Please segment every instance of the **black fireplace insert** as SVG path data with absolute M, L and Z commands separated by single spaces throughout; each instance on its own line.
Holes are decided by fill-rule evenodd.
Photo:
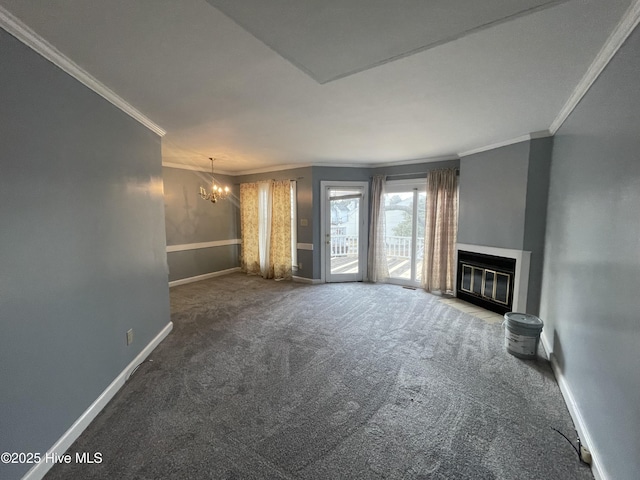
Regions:
M 516 263 L 515 259 L 459 250 L 457 268 L 457 298 L 501 314 L 512 311 L 513 301 L 513 291 Z

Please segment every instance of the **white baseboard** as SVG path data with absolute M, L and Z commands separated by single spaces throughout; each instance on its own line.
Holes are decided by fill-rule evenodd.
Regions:
M 235 267 L 233 268 L 219 271 L 187 278 L 177 280 L 169 282 L 169 287 L 172 287 L 199 281 L 220 276 L 225 275 L 232 273 L 241 271 L 241 267 Z
M 591 470 L 596 480 L 606 480 L 610 478 L 606 473 L 601 461 L 598 453 L 594 448 L 594 443 L 591 436 L 588 431 L 582 414 L 576 403 L 575 398 L 565 378 L 554 354 L 551 348 L 551 344 L 544 331 L 541 333 L 541 339 L 550 361 L 552 368 L 566 405 L 574 423 L 579 436 L 583 445 L 588 449 L 591 454 L 592 458 Z
M 97 416 L 125 383 L 133 370 L 145 360 L 148 356 L 162 341 L 171 331 L 173 327 L 173 323 L 169 322 L 156 336 L 127 366 L 89 407 L 46 453 L 44 458 L 54 458 L 54 454 L 60 456 L 64 454 L 73 443 Z M 43 461 L 33 466 L 25 475 L 21 480 L 38 480 L 42 479 L 55 463 Z
M 305 277 L 293 276 L 292 279 L 293 281 L 299 283 L 312 284 L 316 284 L 325 283 L 320 279 L 310 279 Z

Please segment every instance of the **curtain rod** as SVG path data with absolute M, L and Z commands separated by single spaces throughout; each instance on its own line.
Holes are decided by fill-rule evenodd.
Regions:
M 416 175 L 427 175 L 432 171 L 436 170 L 431 170 L 431 171 L 421 172 L 413 172 L 407 173 L 393 174 L 385 175 L 385 177 L 409 176 Z M 457 176 L 458 174 L 459 176 L 459 168 L 455 168 Z M 368 178 L 373 178 L 373 175 Z
M 300 177 L 293 178 L 287 179 L 279 179 L 282 180 L 295 181 L 300 180 L 305 178 L 302 176 Z M 277 180 L 275 179 L 267 179 L 265 180 L 258 180 L 257 182 L 270 180 L 275 181 Z M 241 183 L 235 183 L 232 185 L 241 185 Z M 256 183 L 254 182 L 241 182 L 244 183 Z

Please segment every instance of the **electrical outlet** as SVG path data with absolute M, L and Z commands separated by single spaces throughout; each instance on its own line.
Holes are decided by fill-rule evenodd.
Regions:
M 133 333 L 133 329 L 129 329 L 126 333 L 126 339 L 127 345 L 129 345 L 133 343 L 134 334 Z

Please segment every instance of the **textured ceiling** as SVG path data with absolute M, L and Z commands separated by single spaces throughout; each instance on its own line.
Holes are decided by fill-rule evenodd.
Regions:
M 206 0 L 274 50 L 320 83 L 325 83 L 423 50 L 500 22 L 563 2 L 544 0 L 488 0 L 470 2 L 466 0 L 349 0 L 243 0 Z
M 390 62 L 323 84 L 318 83 L 205 0 L 46 0 L 0 0 L 0 4 L 75 62 L 163 128 L 163 161 L 210 168 L 208 157 L 217 157 L 216 170 L 236 172 L 298 164 L 379 164 L 451 156 L 480 147 L 548 129 L 629 5 L 630 0 L 572 0 L 508 20 Z M 477 0 L 442 2 L 414 2 L 435 5 L 454 16 L 467 7 L 473 13 Z M 357 40 L 362 18 L 372 19 L 369 11 L 361 9 L 340 18 L 354 27 L 350 35 Z M 254 18 L 263 19 L 266 30 L 281 28 L 271 20 L 255 10 Z M 334 32 L 336 27 L 317 17 L 318 31 Z M 356 0 L 343 0 L 338 3 L 348 9 L 362 4 Z M 333 66 L 342 71 L 352 68 L 338 58 Z M 330 66 L 332 57 L 321 52 L 316 57 L 326 57 Z M 370 50 L 380 53 L 380 45 Z

